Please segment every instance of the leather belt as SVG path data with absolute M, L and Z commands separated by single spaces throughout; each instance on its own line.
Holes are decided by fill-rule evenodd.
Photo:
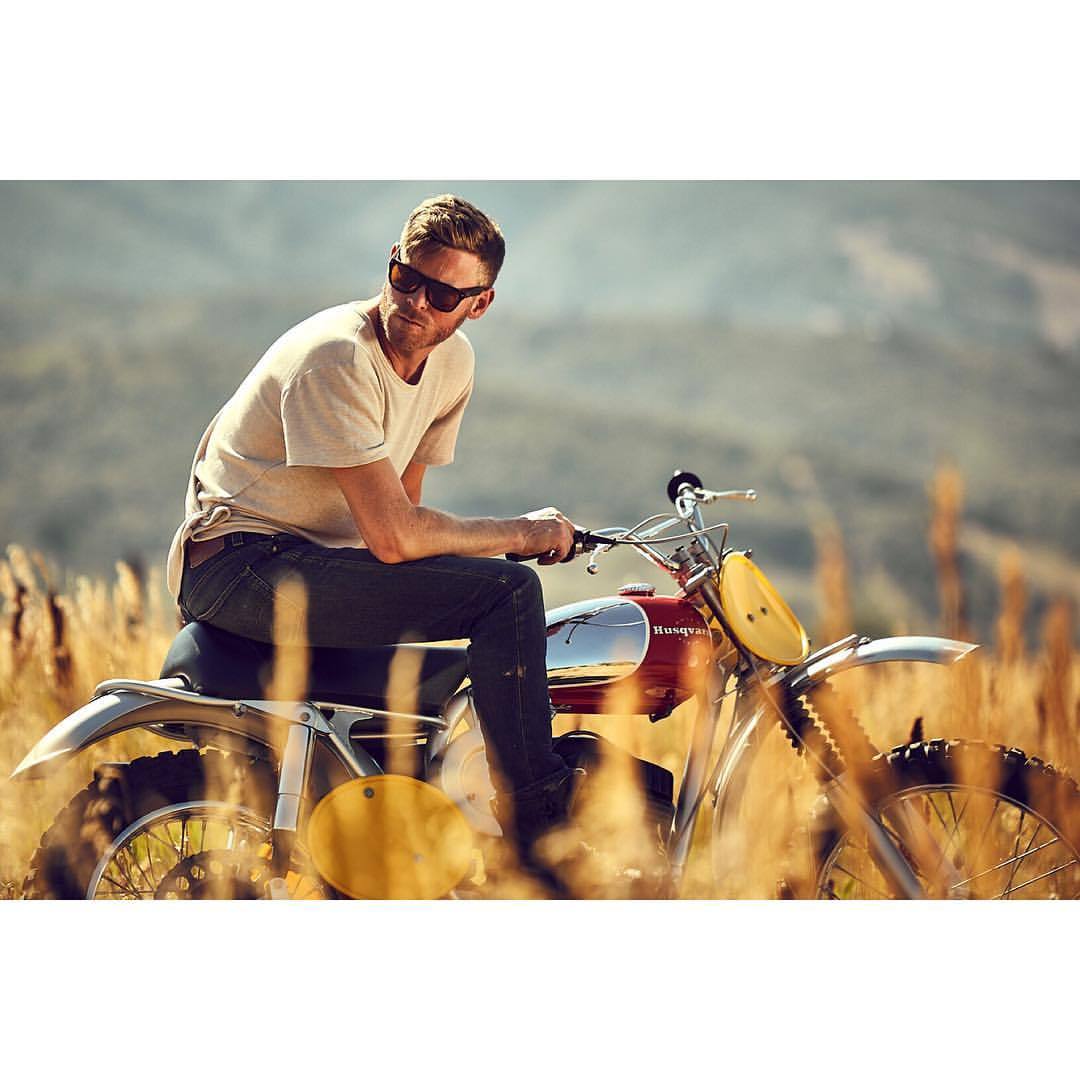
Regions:
M 186 545 L 187 563 L 188 567 L 194 569 L 225 548 L 225 541 L 223 536 L 205 541 L 199 541 L 189 540 Z
M 258 534 L 251 534 L 240 532 L 233 532 L 222 536 L 203 541 L 188 540 L 186 546 L 187 567 L 194 569 L 222 551 L 228 546 L 234 547 L 241 546 L 247 541 L 254 539 L 267 539 L 268 537 Z
M 227 532 L 224 536 L 215 537 L 211 540 L 189 540 L 185 545 L 185 561 L 192 570 L 227 548 L 241 548 L 246 543 L 255 543 L 260 541 L 273 540 L 272 551 L 274 555 L 278 554 L 278 540 L 289 535 L 284 532 Z

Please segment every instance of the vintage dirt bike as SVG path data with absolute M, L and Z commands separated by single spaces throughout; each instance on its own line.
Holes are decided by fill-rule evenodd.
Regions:
M 677 794 L 671 772 L 634 758 L 647 816 L 665 858 L 664 895 L 678 896 L 698 814 L 711 806 L 714 870 L 721 895 L 733 848 L 727 840 L 761 736 L 776 723 L 814 771 L 822 792 L 805 833 L 806 872 L 783 885 L 781 895 L 827 898 L 1040 898 L 1080 896 L 1080 794 L 1072 779 L 1019 750 L 960 740 L 917 741 L 881 754 L 828 685 L 832 675 L 863 665 L 918 661 L 951 666 L 977 646 L 933 637 L 843 638 L 811 654 L 804 628 L 746 552 L 727 548 L 728 525 L 704 525 L 700 507 L 723 499 L 755 500 L 753 491 L 709 491 L 692 473 L 676 472 L 667 489 L 676 512 L 654 515 L 635 526 L 577 533 L 574 554 L 601 553 L 628 544 L 678 582 L 675 596 L 657 596 L 649 585 L 627 585 L 615 595 L 562 606 L 547 613 L 549 686 L 556 711 L 599 714 L 617 697 L 621 716 L 635 711 L 659 722 L 692 696 L 700 702 Z M 114 733 L 138 727 L 192 743 L 196 748 L 97 767 L 93 782 L 73 799 L 44 835 L 23 888 L 28 897 L 113 898 L 287 897 L 430 898 L 476 895 L 463 886 L 482 838 L 499 837 L 480 726 L 474 714 L 463 647 L 405 645 L 373 650 L 312 649 L 306 701 L 265 700 L 262 695 L 274 649 L 194 622 L 177 634 L 157 681 L 111 680 L 35 745 L 12 775 L 21 780 L 41 777 L 78 752 Z M 557 740 L 557 750 L 588 773 L 600 745 L 599 736 L 578 730 Z M 388 677 L 403 659 L 412 665 L 415 709 L 394 712 L 387 701 Z M 721 710 L 733 698 L 727 731 L 720 737 Z

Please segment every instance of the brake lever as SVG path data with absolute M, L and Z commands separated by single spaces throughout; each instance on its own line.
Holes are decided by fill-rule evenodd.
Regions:
M 618 545 L 637 546 L 641 543 L 640 539 L 629 539 L 621 537 L 612 537 L 577 529 L 574 532 L 574 542 L 569 554 L 559 562 L 568 563 L 578 556 L 602 548 L 610 549 Z M 528 562 L 540 558 L 543 553 L 537 553 L 529 556 L 507 553 L 505 557 L 512 562 Z M 588 573 L 593 574 L 599 572 L 594 558 L 587 566 Z M 714 528 L 727 526 L 712 526 Z

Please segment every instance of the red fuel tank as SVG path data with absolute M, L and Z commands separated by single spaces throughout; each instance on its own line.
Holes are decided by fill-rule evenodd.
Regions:
M 704 678 L 712 635 L 702 615 L 690 603 L 674 597 L 620 596 L 577 602 L 547 612 L 547 669 L 552 702 L 558 710 L 585 713 L 623 712 L 664 715 L 696 692 Z

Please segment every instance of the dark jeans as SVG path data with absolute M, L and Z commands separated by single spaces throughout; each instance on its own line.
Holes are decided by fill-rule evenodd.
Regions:
M 516 791 L 565 771 L 566 765 L 552 749 L 551 712 L 546 673 L 546 632 L 540 580 L 530 567 L 500 559 L 439 556 L 398 564 L 383 564 L 365 549 L 323 547 L 286 534 L 263 537 L 243 533 L 245 542 L 235 547 L 227 536 L 225 549 L 194 569 L 185 566 L 180 595 L 181 611 L 186 619 L 205 622 L 240 636 L 271 643 L 275 601 L 283 578 L 300 578 L 307 590 L 308 612 L 305 629 L 311 647 L 367 647 L 407 642 L 469 638 L 468 657 L 474 698 L 497 786 Z

